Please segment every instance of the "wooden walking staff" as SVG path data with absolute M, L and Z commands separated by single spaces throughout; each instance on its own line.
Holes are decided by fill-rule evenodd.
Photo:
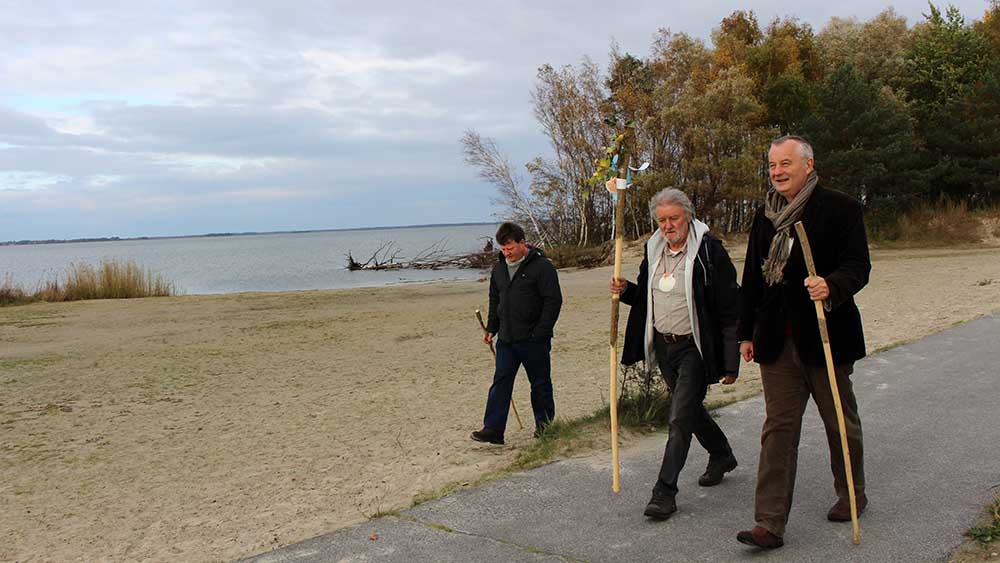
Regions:
M 625 203 L 622 191 L 630 187 L 631 171 L 640 172 L 648 168 L 648 162 L 637 168 L 627 167 L 622 161 L 626 153 L 627 136 L 634 145 L 634 122 L 627 122 L 623 131 L 614 134 L 608 147 L 605 148 L 605 157 L 595 162 L 597 168 L 590 181 L 593 186 L 613 175 L 605 184 L 615 203 L 615 248 L 614 279 L 621 279 Z M 612 449 L 613 479 L 612 490 L 617 493 L 620 489 L 620 478 L 618 444 L 618 419 L 617 414 L 618 356 L 617 351 L 619 308 L 619 295 L 611 292 L 610 359 L 610 383 L 609 387 Z
M 617 348 L 620 301 L 619 294 L 611 292 L 610 357 L 610 407 L 613 473 L 612 491 L 616 493 L 620 491 L 620 474 L 618 444 L 617 388 L 618 380 L 618 357 Z M 627 179 L 621 176 L 628 173 L 626 167 L 621 165 L 617 178 L 613 178 L 607 182 L 606 187 L 612 193 L 615 204 L 615 246 L 614 279 L 621 279 L 625 200 L 622 191 L 628 187 Z
M 820 333 L 824 350 L 829 381 L 832 391 L 839 429 L 849 495 L 853 533 L 853 541 L 855 545 L 859 544 L 859 525 L 853 475 L 846 433 L 846 426 L 836 378 L 824 309 L 822 301 L 814 301 Z M 802 221 L 797 221 L 795 226 L 806 263 L 809 276 L 813 277 L 817 275 L 809 242 Z
M 519 425 L 519 429 L 524 429 L 523 425 L 512 396 L 511 401 L 511 408 Z M 476 309 L 475 314 L 482 329 L 484 334 L 488 332 L 479 309 Z M 487 343 L 494 358 L 496 357 L 496 352 L 492 343 Z

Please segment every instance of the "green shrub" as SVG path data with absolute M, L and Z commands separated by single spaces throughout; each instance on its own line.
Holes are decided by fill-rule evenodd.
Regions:
M 619 394 L 618 416 L 620 425 L 631 428 L 640 429 L 652 429 L 664 426 L 666 422 L 670 406 L 670 396 L 660 375 L 658 369 L 645 370 L 640 364 L 621 367 L 621 384 Z

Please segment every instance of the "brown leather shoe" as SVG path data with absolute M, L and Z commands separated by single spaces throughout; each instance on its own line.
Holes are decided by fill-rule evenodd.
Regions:
M 828 520 L 838 522 L 842 522 L 851 521 L 850 501 L 848 497 L 837 501 L 829 511 L 827 515 Z M 864 511 L 868 503 L 866 495 L 863 494 L 856 497 L 857 510 L 859 518 Z
M 740 543 L 765 549 L 773 549 L 783 546 L 783 539 L 760 526 L 756 526 L 752 529 L 747 531 L 742 531 L 737 534 L 737 539 Z

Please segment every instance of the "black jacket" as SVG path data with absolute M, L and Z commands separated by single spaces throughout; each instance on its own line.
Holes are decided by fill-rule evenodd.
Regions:
M 487 330 L 506 342 L 513 342 L 530 338 L 551 338 L 561 308 L 562 298 L 556 269 L 540 249 L 532 247 L 515 273 L 514 279 L 510 279 L 508 268 L 502 252 L 492 271 L 489 292 L 489 312 Z
M 704 233 L 695 261 L 692 282 L 692 290 L 706 379 L 709 384 L 717 382 L 725 375 L 737 376 L 739 368 L 739 347 L 737 335 L 739 285 L 737 285 L 735 268 L 722 243 L 710 233 Z M 646 294 L 649 290 L 648 246 L 635 283 L 629 282 L 627 288 L 620 296 L 620 301 L 631 306 L 627 322 L 621 363 L 629 366 L 645 359 L 645 330 L 652 330 L 652 326 L 647 326 L 647 301 Z
M 825 278 L 830 290 L 829 302 L 833 310 L 825 312 L 834 365 L 851 364 L 866 354 L 861 318 L 853 297 L 868 283 L 871 267 L 861 203 L 849 195 L 817 186 L 806 205 L 801 219 L 807 233 L 818 275 Z M 784 281 L 771 287 L 764 283 L 761 267 L 768 254 L 771 241 L 776 231 L 761 207 L 756 213 L 749 237 L 743 276 L 740 312 L 739 339 L 753 341 L 755 362 L 768 363 L 775 361 L 783 349 L 786 335 L 791 334 L 802 362 L 811 366 L 825 366 L 825 360 L 814 304 L 804 286 L 804 280 L 808 275 L 803 253 L 794 228 L 791 235 L 796 238 L 784 271 Z

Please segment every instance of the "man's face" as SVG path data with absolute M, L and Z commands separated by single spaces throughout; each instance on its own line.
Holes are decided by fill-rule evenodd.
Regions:
M 790 202 L 804 186 L 809 175 L 813 170 L 814 159 L 807 159 L 802 156 L 799 143 L 794 140 L 787 140 L 782 143 L 771 147 L 768 154 L 770 179 L 776 191 Z
M 505 258 L 509 262 L 516 262 L 526 256 L 529 250 L 528 244 L 523 240 L 517 242 L 511 241 L 501 245 L 500 248 Z
M 682 206 L 674 203 L 667 204 L 656 206 L 656 214 L 658 226 L 661 232 L 668 242 L 675 250 L 686 243 L 689 229 L 690 219 Z

